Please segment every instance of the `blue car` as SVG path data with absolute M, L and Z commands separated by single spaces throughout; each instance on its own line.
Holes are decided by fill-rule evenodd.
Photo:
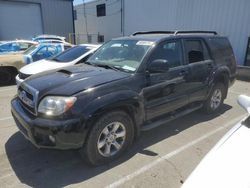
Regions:
M 41 43 L 36 45 L 35 45 L 31 47 L 27 50 L 24 53 L 24 60 L 25 64 L 29 64 L 36 61 L 43 59 L 46 59 L 56 55 L 62 52 L 67 49 L 73 47 L 69 44 L 59 43 Z
M 0 45 L 0 54 L 2 54 L 14 52 L 19 52 L 27 50 L 27 49 L 33 45 L 37 44 L 37 42 L 25 40 L 18 40 L 14 41 L 9 41 L 1 42 Z

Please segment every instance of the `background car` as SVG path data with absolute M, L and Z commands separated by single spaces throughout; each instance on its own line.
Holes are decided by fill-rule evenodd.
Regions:
M 9 54 L 1 55 L 0 58 L 0 85 L 4 85 L 12 83 L 14 83 L 16 75 L 17 75 L 19 69 L 25 65 L 36 61 L 54 56 L 71 47 L 73 47 L 71 45 L 62 43 L 41 43 L 32 46 L 22 53 Z
M 68 43 L 67 44 L 61 43 L 41 43 L 33 46 L 23 53 L 24 55 L 24 61 L 26 64 L 30 64 L 31 63 L 39 60 L 48 58 L 56 55 L 72 47 L 72 45 Z
M 33 45 L 34 45 L 38 43 L 34 41 L 24 40 L 18 40 L 14 41 L 7 41 L 0 43 L 0 54 L 8 53 L 13 52 L 18 52 L 27 50 L 27 49 Z
M 61 41 L 65 41 L 65 37 L 54 35 L 39 35 L 32 39 L 33 41 L 40 42 L 44 40 L 54 40 Z
M 232 188 L 238 187 L 243 188 L 249 188 L 250 186 L 249 172 L 250 166 L 250 161 L 249 163 L 250 155 L 249 145 L 250 143 L 250 97 L 242 95 L 238 97 L 238 103 L 249 113 L 248 117 L 243 119 L 228 132 L 216 145 L 204 158 L 201 162 L 196 168 L 185 182 L 182 187 L 183 188 L 223 188 L 221 187 Z
M 31 64 L 27 65 L 23 67 L 19 70 L 19 74 L 16 77 L 16 81 L 17 85 L 18 85 L 28 77 L 34 74 L 40 73 L 41 72 L 58 68 L 64 67 L 81 63 L 86 61 L 96 50 L 100 45 L 85 44 L 81 44 L 83 45 L 75 46 L 69 49 L 50 59 L 44 59 Z

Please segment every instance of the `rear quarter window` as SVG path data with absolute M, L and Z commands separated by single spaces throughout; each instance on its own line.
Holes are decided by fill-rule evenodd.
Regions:
M 226 38 L 210 38 L 209 41 L 209 46 L 211 47 L 212 55 L 215 59 L 223 59 L 228 57 L 232 57 L 233 53 L 233 51 L 230 43 L 228 39 Z

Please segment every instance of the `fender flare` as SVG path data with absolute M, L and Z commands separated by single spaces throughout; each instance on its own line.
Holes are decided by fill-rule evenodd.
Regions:
M 226 98 L 227 96 L 229 84 L 230 80 L 229 82 L 230 69 L 226 66 L 220 66 L 222 67 L 218 67 L 218 68 L 214 73 L 213 71 L 212 77 L 209 82 L 209 91 L 208 96 L 211 93 L 212 89 L 216 83 L 221 82 L 225 85 L 226 89 L 226 92 L 224 97 Z
M 102 115 L 107 112 L 114 110 L 120 110 L 120 109 L 128 113 L 131 117 L 134 123 L 135 127 L 135 137 L 139 136 L 140 132 L 140 127 L 144 120 L 145 115 L 143 102 L 142 97 L 135 92 L 131 90 L 120 90 L 122 91 L 113 92 L 96 98 L 92 101 L 84 108 L 83 113 L 85 117 L 87 122 L 88 122 L 86 128 L 89 130 L 92 123 Z

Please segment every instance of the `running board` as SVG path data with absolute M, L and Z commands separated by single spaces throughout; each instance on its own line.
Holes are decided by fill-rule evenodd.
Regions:
M 168 117 L 167 118 L 156 121 L 142 126 L 141 129 L 143 131 L 147 131 L 151 129 L 155 128 L 171 121 L 188 114 L 201 108 L 202 106 L 202 104 L 199 105 L 186 110 L 184 110 L 180 112 L 173 115 L 171 115 Z

